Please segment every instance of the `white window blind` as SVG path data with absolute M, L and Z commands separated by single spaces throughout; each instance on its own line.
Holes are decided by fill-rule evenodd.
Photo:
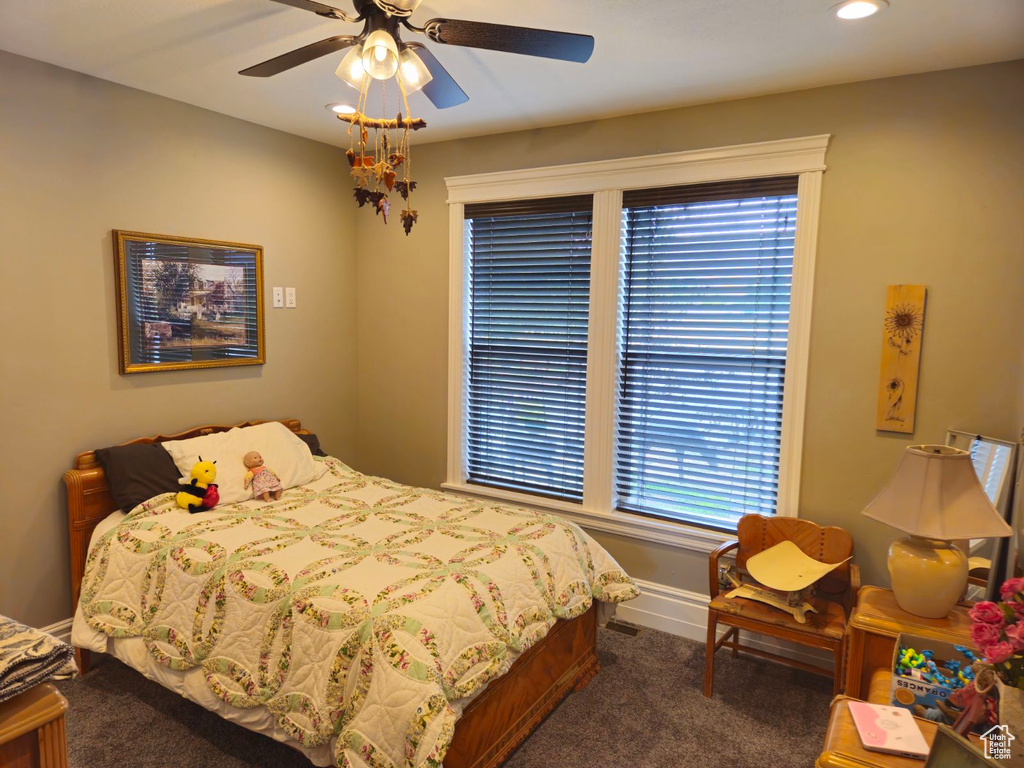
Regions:
M 592 195 L 466 206 L 466 247 L 469 257 L 469 302 L 466 467 L 469 482 L 576 501 L 582 499 L 592 211 Z
M 780 443 L 797 200 L 797 177 L 727 182 L 624 192 L 623 205 L 624 292 L 620 316 L 621 355 L 617 423 L 616 489 L 619 509 L 730 530 L 745 512 L 772 514 L 776 511 Z

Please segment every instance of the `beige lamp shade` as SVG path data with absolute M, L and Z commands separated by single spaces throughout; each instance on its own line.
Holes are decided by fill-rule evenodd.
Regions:
M 941 445 L 919 445 L 908 447 L 899 466 L 887 485 L 865 509 L 864 515 L 915 536 L 946 541 L 1010 536 L 1013 531 L 991 503 L 978 479 L 969 454 L 965 451 Z

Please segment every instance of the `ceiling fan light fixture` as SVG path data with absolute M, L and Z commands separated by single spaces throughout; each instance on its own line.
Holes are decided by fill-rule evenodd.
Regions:
M 434 78 L 422 60 L 412 49 L 405 47 L 401 52 L 399 59 L 399 76 L 406 93 L 413 93 L 420 90 Z
M 368 36 L 362 47 L 362 65 L 365 72 L 375 79 L 386 80 L 394 76 L 398 69 L 399 63 L 399 52 L 394 38 L 385 29 L 377 29 Z
M 833 7 L 835 14 L 840 18 L 846 20 L 854 20 L 868 17 L 889 6 L 888 0 L 846 0 Z
M 361 90 L 366 74 L 362 61 L 363 51 L 363 45 L 357 45 L 352 47 L 342 60 L 335 72 L 336 76 L 356 89 Z

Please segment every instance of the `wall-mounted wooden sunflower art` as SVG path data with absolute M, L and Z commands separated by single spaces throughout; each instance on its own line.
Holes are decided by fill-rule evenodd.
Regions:
M 883 323 L 883 337 L 876 421 L 876 429 L 904 433 L 913 433 L 916 407 L 918 378 L 926 299 L 926 285 L 894 285 L 888 287 L 885 313 Z

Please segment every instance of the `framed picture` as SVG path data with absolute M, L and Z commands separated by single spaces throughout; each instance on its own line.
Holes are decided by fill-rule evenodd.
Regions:
M 265 360 L 262 284 L 262 246 L 113 230 L 121 374 L 262 364 Z

